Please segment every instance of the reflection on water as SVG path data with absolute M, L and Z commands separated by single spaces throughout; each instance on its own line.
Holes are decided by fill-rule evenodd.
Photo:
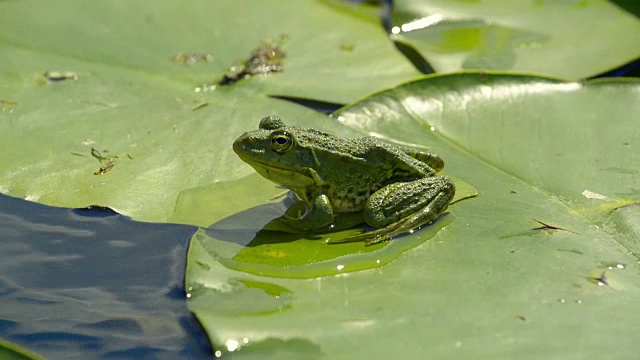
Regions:
M 50 358 L 194 358 L 211 357 L 212 351 L 205 335 L 187 309 L 183 284 L 188 239 L 195 231 L 194 227 L 178 225 L 141 223 L 133 221 L 108 209 L 98 208 L 75 210 L 48 207 L 0 195 L 0 320 L 0 337 Z

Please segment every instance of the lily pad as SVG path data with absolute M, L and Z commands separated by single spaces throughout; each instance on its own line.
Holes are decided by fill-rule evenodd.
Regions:
M 268 96 L 285 95 L 318 99 L 338 103 L 348 103 L 382 87 L 413 78 L 417 73 L 393 47 L 377 24 L 318 2 L 225 0 L 212 2 L 207 0 L 157 2 L 148 0 L 124 3 L 116 0 L 87 3 L 80 0 L 65 0 L 35 5 L 28 1 L 0 1 L 0 140 L 4 149 L 0 154 L 0 192 L 10 195 L 57 206 L 82 207 L 93 204 L 108 206 L 137 220 L 164 222 L 172 215 L 179 192 L 245 176 L 252 171 L 229 151 L 233 140 L 243 132 L 256 127 L 260 118 L 272 114 L 336 132 L 348 130 L 310 110 Z M 196 92 L 218 82 L 251 57 L 255 49 L 275 43 L 282 48 L 281 71 L 258 75 L 209 92 Z M 92 147 L 100 153 L 102 161 L 92 154 Z M 195 217 L 201 209 L 192 209 Z
M 591 77 L 608 71 L 640 58 L 640 44 L 636 35 L 640 32 L 640 19 L 607 1 L 568 0 L 564 1 L 515 1 L 507 2 L 500 0 L 471 1 L 423 0 L 399 0 L 394 2 L 393 15 L 395 24 L 391 31 L 393 39 L 402 45 L 411 47 L 438 72 L 447 72 L 471 69 L 498 70 L 510 70 L 556 76 L 566 79 L 577 79 Z
M 421 244 L 431 238 L 439 231 L 454 221 L 455 215 L 447 213 L 434 223 L 417 231 L 414 237 L 399 237 L 400 241 L 383 242 L 372 246 L 365 246 L 364 243 L 327 244 L 332 241 L 340 240 L 363 231 L 362 218 L 356 214 L 347 214 L 337 218 L 334 226 L 325 233 L 303 233 L 284 227 L 270 226 L 276 223 L 278 218 L 293 207 L 302 205 L 295 200 L 291 194 L 282 200 L 268 201 L 269 188 L 282 191 L 261 177 L 254 175 L 237 181 L 218 184 L 208 188 L 182 194 L 180 203 L 199 208 L 209 204 L 230 203 L 236 206 L 244 205 L 248 207 L 235 214 L 234 207 L 228 208 L 226 212 L 234 214 L 197 231 L 192 240 L 200 243 L 212 258 L 229 268 L 264 276 L 296 278 L 309 278 L 339 274 L 382 266 L 394 260 L 401 254 Z M 471 185 L 453 177 L 457 189 L 452 204 L 477 195 L 477 190 Z M 229 194 L 245 194 L 244 198 L 229 202 Z M 250 206 L 255 200 L 264 202 L 259 206 Z M 218 214 L 209 214 L 202 219 L 216 218 Z M 263 183 L 258 186 L 256 179 Z
M 429 147 L 445 159 L 447 172 L 476 186 L 480 196 L 451 207 L 456 219 L 431 239 L 380 268 L 309 279 L 268 278 L 228 268 L 223 259 L 213 256 L 207 241 L 197 236 L 192 243 L 186 281 L 192 289 L 190 305 L 221 353 L 270 355 L 274 353 L 274 340 L 284 349 L 308 349 L 327 357 L 370 358 L 398 357 L 409 358 L 573 358 L 592 357 L 633 359 L 640 349 L 632 343 L 639 318 L 635 310 L 640 296 L 637 236 L 640 232 L 640 191 L 637 171 L 640 167 L 640 133 L 636 131 L 640 110 L 640 80 L 575 83 L 531 76 L 484 73 L 464 73 L 441 76 L 428 76 L 373 95 L 340 111 L 333 119 L 356 130 Z M 198 299 L 200 293 L 232 303 L 235 294 L 246 295 L 249 288 L 259 298 L 272 297 L 269 315 L 237 315 L 249 302 L 240 302 L 232 311 Z M 277 296 L 266 292 L 270 285 L 286 289 L 286 300 L 279 311 Z M 236 285 L 253 281 L 262 283 L 258 288 Z M 406 242 L 421 231 L 397 240 Z

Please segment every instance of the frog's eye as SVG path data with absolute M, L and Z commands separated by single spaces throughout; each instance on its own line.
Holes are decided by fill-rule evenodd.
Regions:
M 291 149 L 293 145 L 293 139 L 292 135 L 285 131 L 281 132 L 273 132 L 271 139 L 271 146 L 274 151 L 278 153 L 284 153 Z

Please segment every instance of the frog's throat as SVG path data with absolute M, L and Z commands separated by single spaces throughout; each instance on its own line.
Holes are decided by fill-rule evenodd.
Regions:
M 275 167 L 272 165 L 264 165 L 254 161 L 251 165 L 260 175 L 280 185 L 291 189 L 296 188 L 319 187 L 325 184 L 324 183 L 315 170 L 308 168 L 304 168 L 296 170 L 291 170 L 283 168 Z

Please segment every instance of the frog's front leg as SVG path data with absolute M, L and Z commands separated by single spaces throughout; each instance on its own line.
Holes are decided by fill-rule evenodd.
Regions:
M 334 219 L 334 215 L 332 206 L 327 196 L 322 193 L 314 193 L 300 198 L 307 208 L 305 213 L 298 217 L 287 215 L 282 216 L 279 220 L 289 226 L 296 229 L 304 231 L 318 229 L 322 228 L 333 223 Z
M 455 194 L 455 186 L 452 180 L 445 176 L 435 176 L 422 178 L 414 181 L 393 183 L 376 191 L 370 198 L 365 207 L 363 214 L 365 221 L 370 225 L 379 229 L 347 238 L 345 241 L 363 241 L 368 245 L 389 240 L 394 236 L 404 233 L 423 225 L 433 222 L 448 206 Z

